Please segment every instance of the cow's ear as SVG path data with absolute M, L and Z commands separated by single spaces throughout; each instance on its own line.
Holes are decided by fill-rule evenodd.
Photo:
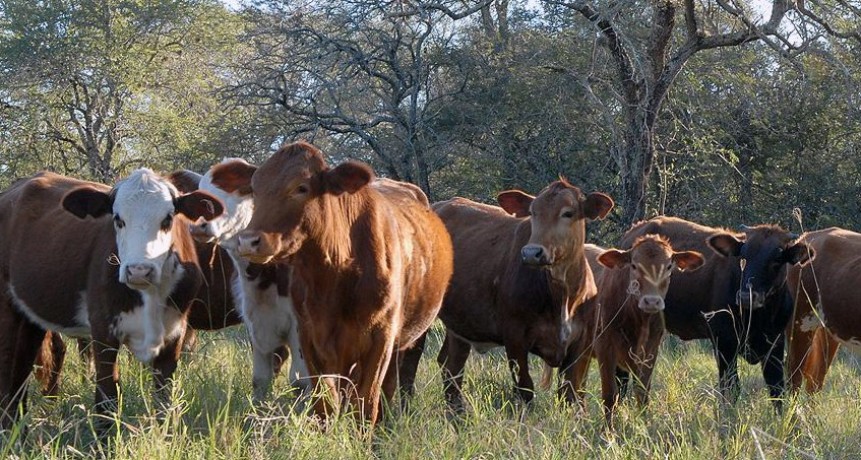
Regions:
M 611 269 L 621 267 L 631 262 L 631 258 L 630 251 L 623 251 L 615 249 L 609 249 L 598 256 L 597 260 L 602 265 Z
M 815 257 L 815 250 L 803 242 L 799 242 L 792 246 L 791 246 L 784 250 L 781 256 L 782 262 L 790 264 L 798 264 L 803 266 L 812 261 Z
M 200 181 L 202 177 L 200 174 L 189 170 L 179 170 L 172 173 L 168 176 L 169 181 L 182 193 L 189 193 L 198 189 Z
M 604 219 L 614 206 L 614 201 L 608 195 L 598 192 L 594 192 L 589 194 L 583 202 L 583 212 L 584 216 L 590 219 Z
M 208 221 L 223 214 L 224 208 L 223 203 L 216 197 L 204 191 L 199 190 L 186 194 L 180 196 L 174 200 L 175 211 L 183 214 L 193 221 L 202 218 Z
M 374 172 L 367 164 L 356 161 L 348 161 L 341 164 L 336 167 L 322 172 L 323 178 L 323 183 L 327 192 L 337 195 L 344 193 L 353 194 L 360 190 L 374 180 Z
M 213 166 L 210 171 L 211 179 L 212 184 L 228 193 L 238 192 L 241 195 L 248 195 L 252 193 L 251 181 L 253 175 L 258 167 L 241 160 L 231 160 Z
M 743 242 L 732 235 L 725 233 L 710 236 L 707 240 L 707 243 L 715 252 L 724 257 L 737 256 L 740 254 Z
M 515 216 L 516 217 L 525 217 L 529 216 L 529 208 L 535 197 L 519 190 L 509 190 L 501 192 L 497 196 L 497 202 L 506 212 Z
M 65 195 L 62 200 L 62 206 L 67 211 L 82 219 L 89 215 L 96 218 L 112 213 L 113 200 L 111 195 L 88 186 L 84 186 L 72 190 Z
M 675 252 L 672 257 L 673 260 L 677 267 L 682 271 L 693 271 L 699 269 L 705 262 L 705 260 L 701 253 L 694 251 L 684 251 L 680 252 Z

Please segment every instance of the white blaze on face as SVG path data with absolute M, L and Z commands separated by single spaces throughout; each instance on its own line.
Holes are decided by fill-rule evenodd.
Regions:
M 237 191 L 229 193 L 213 184 L 210 170 L 203 176 L 199 185 L 199 189 L 210 193 L 221 200 L 224 205 L 224 214 L 205 223 L 199 222 L 195 224 L 198 228 L 198 232 L 205 233 L 214 238 L 222 247 L 238 247 L 238 240 L 237 235 L 249 225 L 253 212 L 253 199 L 250 194 L 242 195 Z
M 120 263 L 119 282 L 137 285 L 145 284 L 145 279 L 150 283 L 157 283 L 161 278 L 163 267 L 172 245 L 171 223 L 175 211 L 173 198 L 179 195 L 174 186 L 146 168 L 135 171 L 126 179 L 116 185 L 113 205 L 114 223 L 116 231 L 116 239 Z M 148 270 L 152 270 L 148 276 L 142 275 Z

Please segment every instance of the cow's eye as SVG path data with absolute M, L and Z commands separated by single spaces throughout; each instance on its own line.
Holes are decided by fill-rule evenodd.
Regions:
M 162 231 L 166 231 L 170 230 L 172 223 L 173 218 L 171 215 L 167 215 L 163 220 L 160 225 Z
M 125 226 L 125 222 L 121 219 L 119 215 L 114 215 L 114 222 L 115 226 L 119 229 L 121 229 Z
M 309 189 L 307 185 L 301 184 L 303 185 L 299 185 L 296 189 L 296 193 L 299 194 L 304 194 L 308 193 Z
M 667 270 L 670 270 L 671 271 L 673 267 L 673 264 L 671 263 L 667 265 Z
M 572 211 L 566 211 L 562 213 L 561 217 L 565 218 L 569 218 L 569 219 L 574 217 L 574 212 Z

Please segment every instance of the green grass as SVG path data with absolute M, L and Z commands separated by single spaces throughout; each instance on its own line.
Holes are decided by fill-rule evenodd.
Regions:
M 23 437 L 19 428 L 0 436 L 0 458 L 144 458 L 148 459 L 225 458 L 378 458 L 393 459 L 476 458 L 572 459 L 617 458 L 622 459 L 759 458 L 804 459 L 808 458 L 861 459 L 861 391 L 858 359 L 842 354 L 831 371 L 824 391 L 814 396 L 802 395 L 789 401 L 782 417 L 772 410 L 757 366 L 741 365 L 742 395 L 735 407 L 724 407 L 715 393 L 716 368 L 708 348 L 701 344 L 672 341 L 664 345 L 655 375 L 651 403 L 643 412 L 630 400 L 620 405 L 615 435 L 604 431 L 595 364 L 587 384 L 590 392 L 586 411 L 555 401 L 553 390 L 541 390 L 528 408 L 512 402 L 507 368 L 502 353 L 473 354 L 468 362 L 465 392 L 471 410 L 455 423 L 446 414 L 436 356 L 440 341 L 439 327 L 433 330 L 418 376 L 417 393 L 409 411 L 389 419 L 368 439 L 350 416 L 334 420 L 325 431 L 305 415 L 293 413 L 293 399 L 284 378 L 278 378 L 270 405 L 254 410 L 250 402 L 250 347 L 242 329 L 200 334 L 198 351 L 184 357 L 178 372 L 173 405 L 161 420 L 152 416 L 150 372 L 124 353 L 122 364 L 123 397 L 116 435 L 105 445 L 95 442 L 90 411 L 94 389 L 81 362 L 70 349 L 59 398 L 45 398 L 30 389 L 30 411 L 24 418 L 28 433 Z M 540 375 L 540 361 L 532 361 L 535 379 Z

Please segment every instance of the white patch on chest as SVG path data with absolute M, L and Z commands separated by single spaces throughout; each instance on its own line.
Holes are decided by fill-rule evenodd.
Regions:
M 143 299 L 143 305 L 136 307 L 129 311 L 120 313 L 117 317 L 112 332 L 119 341 L 126 345 L 138 360 L 145 363 L 149 363 L 159 354 L 167 342 L 177 339 L 186 331 L 186 319 L 177 308 L 166 303 L 167 298 L 184 273 L 184 268 L 173 261 L 173 257 L 169 257 L 163 272 L 162 282 L 158 286 L 154 286 L 150 289 L 139 291 Z
M 11 299 L 19 311 L 26 316 L 29 320 L 45 330 L 58 332 L 75 337 L 89 337 L 91 333 L 88 318 L 87 306 L 84 292 L 79 293 L 79 299 L 74 317 L 75 324 L 68 326 L 58 324 L 45 320 L 27 305 L 16 293 L 14 288 L 10 283 L 8 291 Z

